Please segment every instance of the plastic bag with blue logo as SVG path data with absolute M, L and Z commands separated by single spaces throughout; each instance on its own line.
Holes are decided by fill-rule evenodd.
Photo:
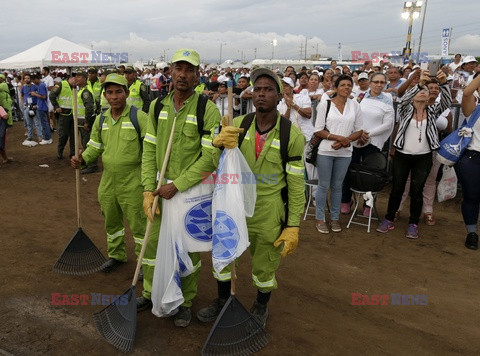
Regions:
M 228 265 L 241 255 L 249 245 L 248 231 L 246 221 L 246 217 L 251 217 L 254 212 L 256 200 L 256 189 L 255 178 L 243 155 L 237 147 L 233 149 L 225 149 L 220 158 L 212 201 L 213 223 L 212 257 L 213 267 L 218 274 Z
M 212 238 L 212 221 L 211 204 L 213 184 L 199 184 L 182 193 L 178 192 L 171 200 L 162 200 L 162 215 L 152 287 L 152 314 L 161 317 L 172 315 L 176 309 L 184 302 L 180 277 L 189 276 L 195 269 L 187 252 L 210 251 Z

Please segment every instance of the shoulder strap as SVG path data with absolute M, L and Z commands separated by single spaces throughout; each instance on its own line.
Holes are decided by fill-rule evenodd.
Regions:
M 141 130 L 139 126 L 138 117 L 138 108 L 132 105 L 130 109 L 130 114 L 129 116 L 132 123 L 137 133 L 139 141 L 141 142 L 143 141 L 143 137 L 141 135 Z
M 100 115 L 99 122 L 99 134 L 101 138 L 102 129 L 105 118 L 104 113 L 103 115 L 103 111 Z
M 325 118 L 325 122 L 324 129 L 326 129 L 327 119 L 331 106 L 331 100 L 327 100 L 327 108 Z
M 244 117 L 240 126 L 240 128 L 244 128 L 244 132 L 239 134 L 238 141 L 238 147 L 240 147 L 252 123 L 255 116 L 255 112 L 247 114 L 245 117 Z
M 165 95 L 163 96 L 161 96 L 156 99 L 154 109 L 154 116 L 155 122 L 158 122 L 158 118 L 160 113 L 163 108 L 163 105 L 162 100 L 167 96 Z
M 197 104 L 197 110 L 196 114 L 197 118 L 197 126 L 200 136 L 207 135 L 208 135 L 212 132 L 202 129 L 204 128 L 204 118 L 206 107 L 208 101 L 208 97 L 204 94 L 200 94 L 199 97 Z

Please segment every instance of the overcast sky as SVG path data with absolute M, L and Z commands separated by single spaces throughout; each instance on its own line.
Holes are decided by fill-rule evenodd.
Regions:
M 38 0 L 21 1 L 3 0 L 2 12 L 0 60 L 25 50 L 54 36 L 59 36 L 94 49 L 106 52 L 128 52 L 129 62 L 166 56 L 168 60 L 176 49 L 186 47 L 198 50 L 203 62 L 219 61 L 221 47 L 222 59 L 237 59 L 249 61 L 255 58 L 271 59 L 272 55 L 272 40 L 278 41 L 273 51 L 275 58 L 290 59 L 300 59 L 304 57 L 303 47 L 307 38 L 307 57 L 318 52 L 323 56 L 337 58 L 338 42 L 342 44 L 342 59 L 351 59 L 351 51 L 372 52 L 401 51 L 405 45 L 408 24 L 400 17 L 403 7 L 403 0 L 328 0 L 314 1 L 244 0 L 234 1 L 194 0 L 175 1 L 141 0 L 133 1 L 119 0 L 112 2 L 97 0 L 66 1 Z M 440 54 L 442 28 L 454 28 L 449 52 L 480 55 L 480 23 L 478 19 L 480 7 L 479 1 L 428 0 L 421 51 L 430 54 Z M 414 53 L 417 49 L 422 21 L 422 16 L 414 21 L 412 38 L 415 42 Z

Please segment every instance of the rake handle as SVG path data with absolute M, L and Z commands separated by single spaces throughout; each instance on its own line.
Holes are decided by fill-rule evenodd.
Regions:
M 79 141 L 78 118 L 78 111 L 77 94 L 77 90 L 75 86 L 73 89 L 73 108 L 74 130 L 74 145 L 76 157 L 77 159 L 79 156 Z M 79 228 L 81 227 L 81 223 L 80 200 L 80 168 L 75 169 L 76 189 L 76 193 L 77 227 Z
M 135 286 L 138 280 L 140 270 L 142 263 L 143 257 L 145 252 L 152 226 L 152 222 L 147 218 L 147 226 L 140 253 L 138 257 L 137 263 L 132 283 L 132 286 Z M 157 186 L 157 190 L 161 187 L 163 182 L 172 146 L 175 127 L 176 121 L 176 117 L 175 115 L 173 122 L 172 128 L 170 134 L 168 143 L 160 174 L 160 177 Z M 156 208 L 157 208 L 159 197 L 157 194 L 154 199 L 152 207 L 152 216 L 155 217 Z
M 233 126 L 233 83 L 232 79 L 227 81 L 228 99 L 228 124 L 229 126 Z M 236 278 L 236 272 L 235 259 L 231 264 L 231 295 L 235 295 L 236 291 L 236 286 L 235 282 Z

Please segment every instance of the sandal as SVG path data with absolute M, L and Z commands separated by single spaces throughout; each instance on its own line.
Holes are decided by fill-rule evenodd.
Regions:
M 426 225 L 431 226 L 435 225 L 436 223 L 436 222 L 432 214 L 430 213 L 425 213 L 424 216 L 424 220 Z

